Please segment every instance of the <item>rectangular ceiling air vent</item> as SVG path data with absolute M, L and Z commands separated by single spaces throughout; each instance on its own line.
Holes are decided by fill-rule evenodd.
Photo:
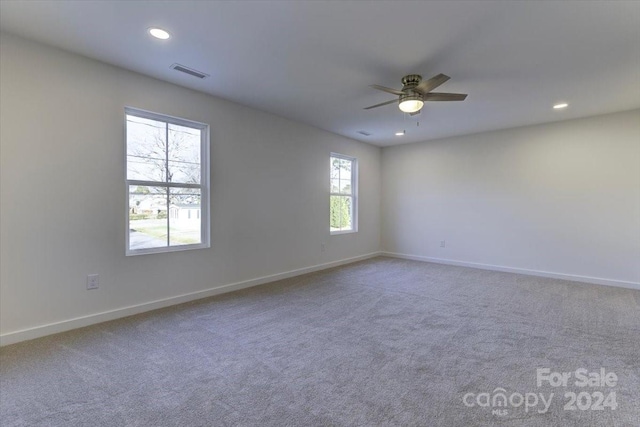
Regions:
M 196 70 L 177 63 L 173 63 L 170 68 L 190 75 L 198 78 L 203 79 L 209 77 L 209 75 L 205 73 Z
M 365 136 L 371 136 L 371 133 L 364 131 L 357 131 L 357 133 L 358 133 Z

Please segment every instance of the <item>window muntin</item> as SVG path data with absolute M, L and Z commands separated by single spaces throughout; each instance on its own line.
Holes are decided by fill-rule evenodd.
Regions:
M 209 127 L 205 124 L 126 107 L 126 171 L 127 193 L 127 223 L 126 254 L 132 255 L 209 247 L 208 157 Z
M 357 231 L 357 166 L 356 159 L 348 156 L 332 153 L 330 159 L 330 230 L 331 234 L 337 234 L 353 232 Z

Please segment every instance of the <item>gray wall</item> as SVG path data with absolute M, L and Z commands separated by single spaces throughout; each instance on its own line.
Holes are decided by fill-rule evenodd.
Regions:
M 3 33 L 0 39 L 1 179 L 0 183 L 1 211 L 0 332 L 4 334 L 163 299 L 247 280 L 377 252 L 380 244 L 380 149 L 278 117 Z M 124 111 L 125 105 L 211 124 L 211 249 L 162 254 L 125 257 Z M 329 236 L 329 154 L 333 151 L 356 157 L 359 162 L 359 233 Z M 101 285 L 98 291 L 85 291 L 86 274 L 100 273 Z
M 637 286 L 640 281 L 640 109 L 627 112 L 542 125 L 525 127 L 387 148 L 383 149 L 383 250 L 393 253 L 399 253 L 422 259 L 438 259 L 463 264 L 556 274 L 562 277 L 584 279 L 604 279 L 604 283 Z M 443 239 L 446 247 L 439 247 Z

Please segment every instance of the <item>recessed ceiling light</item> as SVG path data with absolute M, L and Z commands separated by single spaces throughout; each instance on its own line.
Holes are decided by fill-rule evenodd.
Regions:
M 170 38 L 172 36 L 167 31 L 159 28 L 153 27 L 148 29 L 149 34 L 154 37 L 162 40 L 166 40 Z
M 397 136 L 401 136 L 405 135 L 405 131 L 399 131 L 401 132 L 396 132 L 395 135 Z
M 555 109 L 563 109 L 568 107 L 568 103 L 559 103 L 555 105 L 552 107 Z

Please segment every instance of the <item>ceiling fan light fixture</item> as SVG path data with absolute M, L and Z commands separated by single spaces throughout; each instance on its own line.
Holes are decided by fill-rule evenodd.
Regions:
M 399 108 L 402 111 L 406 113 L 413 113 L 419 111 L 423 107 L 424 103 L 421 95 L 417 94 L 413 94 L 409 95 L 404 95 L 400 97 Z
M 412 116 L 418 114 L 423 107 L 425 101 L 462 101 L 466 99 L 467 94 L 453 93 L 436 93 L 431 91 L 451 79 L 450 77 L 443 74 L 439 74 L 427 80 L 422 80 L 422 76 L 415 74 L 403 76 L 402 80 L 403 86 L 401 90 L 397 90 L 392 88 L 378 85 L 370 85 L 372 88 L 398 96 L 399 98 L 363 108 L 369 110 L 383 106 L 396 103 L 402 112 L 411 114 Z

